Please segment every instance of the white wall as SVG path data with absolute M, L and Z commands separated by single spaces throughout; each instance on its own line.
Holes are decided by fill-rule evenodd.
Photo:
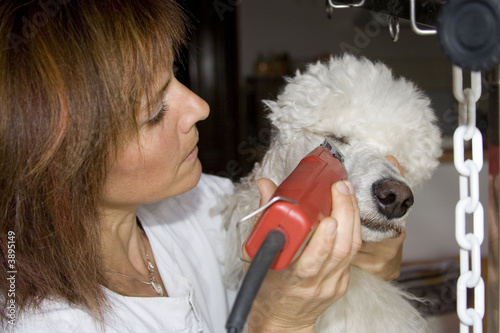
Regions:
M 403 261 L 417 261 L 458 257 L 459 253 L 459 247 L 456 242 L 454 233 L 455 207 L 459 197 L 459 187 L 458 174 L 453 163 L 443 163 L 438 168 L 431 180 L 424 185 L 421 189 L 415 192 L 415 203 L 407 225 L 407 237 L 404 244 L 403 253 Z M 488 165 L 486 162 L 480 174 L 480 200 L 484 208 L 486 220 L 488 209 Z M 485 240 L 482 247 L 482 254 L 487 256 L 487 227 L 485 233 Z

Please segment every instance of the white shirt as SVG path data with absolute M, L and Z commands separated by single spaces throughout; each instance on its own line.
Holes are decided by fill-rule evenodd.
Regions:
M 205 332 L 225 332 L 225 324 L 236 292 L 225 290 L 222 280 L 225 236 L 220 215 L 212 216 L 209 211 L 223 195 L 232 193 L 233 185 L 229 180 L 213 176 L 202 175 L 200 182 L 193 190 L 173 198 L 167 199 L 157 203 L 140 207 L 137 214 L 146 232 L 152 247 L 158 271 L 166 288 L 169 297 L 126 297 L 105 289 L 112 310 L 105 313 L 103 332 L 132 332 L 136 333 L 163 332 Z M 73 308 L 64 302 L 56 301 L 44 301 L 42 312 L 31 312 L 17 317 L 13 332 L 101 332 L 100 323 L 94 321 L 91 315 L 84 309 Z

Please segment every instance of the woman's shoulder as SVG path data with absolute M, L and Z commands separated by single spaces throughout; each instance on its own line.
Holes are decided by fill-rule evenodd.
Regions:
M 70 305 L 63 301 L 57 301 L 47 300 L 42 302 L 39 308 L 35 309 L 27 309 L 20 313 L 13 326 L 7 328 L 6 332 L 24 333 L 37 332 L 43 333 L 48 332 L 96 332 L 100 329 L 92 316 L 88 311 Z
M 45 333 L 64 333 L 68 332 L 79 333 L 97 332 L 102 333 L 149 332 L 153 333 L 178 332 L 197 332 L 200 324 L 189 302 L 188 297 L 160 298 L 129 297 L 118 295 L 106 289 L 109 308 L 105 308 L 102 322 L 98 320 L 87 310 L 71 305 L 64 301 L 44 301 L 38 310 L 25 311 L 7 333 L 30 333 L 34 332 Z

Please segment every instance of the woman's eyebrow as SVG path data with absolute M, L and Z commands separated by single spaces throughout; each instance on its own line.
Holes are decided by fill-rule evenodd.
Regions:
M 154 99 L 155 101 L 159 101 L 163 100 L 164 93 L 170 83 L 172 79 L 172 75 L 171 75 L 164 84 L 158 91 Z

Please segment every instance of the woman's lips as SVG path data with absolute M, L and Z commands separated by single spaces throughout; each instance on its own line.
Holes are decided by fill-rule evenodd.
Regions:
M 198 150 L 198 148 L 196 144 L 195 146 L 191 151 L 186 157 L 184 161 L 184 162 L 188 162 L 192 160 L 197 158 Z

